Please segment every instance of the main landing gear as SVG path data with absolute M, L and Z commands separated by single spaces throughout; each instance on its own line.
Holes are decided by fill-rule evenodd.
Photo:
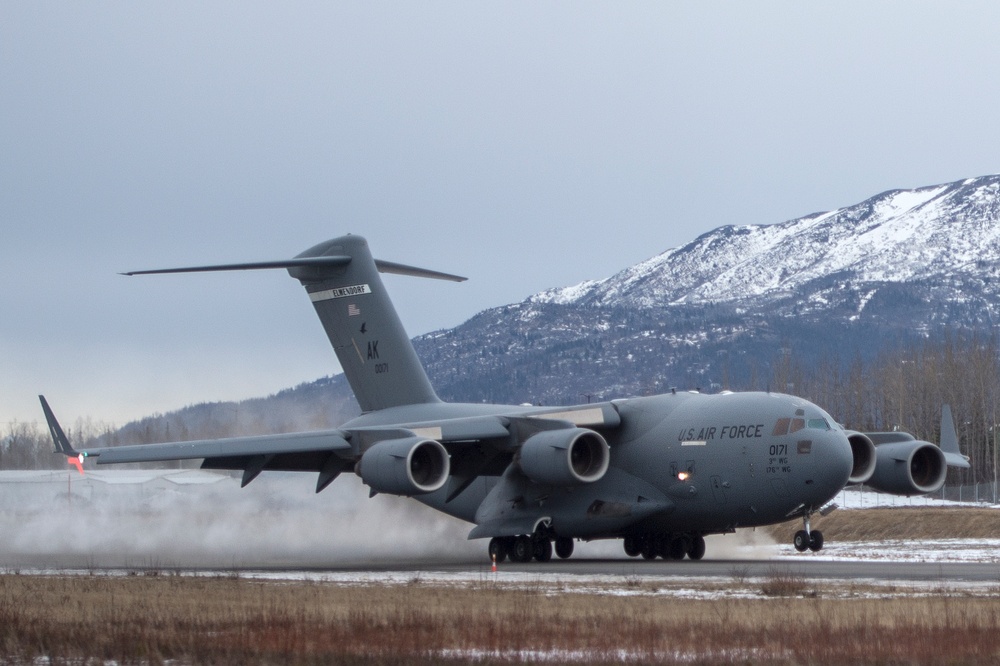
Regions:
M 803 514 L 804 529 L 797 531 L 793 538 L 793 545 L 798 552 L 803 552 L 808 549 L 817 552 L 823 548 L 824 540 L 822 532 L 818 530 L 812 530 L 810 527 L 810 513 Z
M 648 534 L 628 536 L 624 538 L 624 549 L 626 554 L 631 557 L 641 556 L 645 559 L 650 560 L 660 557 L 672 560 L 681 560 L 687 557 L 692 560 L 700 560 L 704 556 L 706 547 L 703 535 L 695 533 L 671 534 L 652 533 Z
M 514 537 L 493 537 L 489 543 L 489 557 L 498 564 L 504 561 L 509 557 L 513 562 L 526 563 L 534 560 L 540 562 L 547 562 L 551 560 L 553 553 L 553 542 L 555 554 L 562 559 L 570 558 L 574 549 L 574 541 L 567 537 L 553 537 L 537 533 L 532 535 L 522 535 Z

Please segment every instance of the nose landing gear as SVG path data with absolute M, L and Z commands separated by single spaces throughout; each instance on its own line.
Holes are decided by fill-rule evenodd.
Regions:
M 793 545 L 798 552 L 803 552 L 808 549 L 817 552 L 823 548 L 824 540 L 822 532 L 818 530 L 812 530 L 810 527 L 810 518 L 811 512 L 805 512 L 803 516 L 804 529 L 797 531 L 794 536 L 793 541 Z

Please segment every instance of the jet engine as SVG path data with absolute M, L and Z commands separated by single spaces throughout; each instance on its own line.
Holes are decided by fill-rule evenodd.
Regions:
M 850 484 L 867 483 L 876 470 L 876 447 L 870 438 L 863 433 L 848 431 L 847 434 L 852 453 L 853 461 L 852 471 L 848 480 Z
M 440 489 L 447 481 L 450 471 L 450 458 L 443 445 L 434 440 L 417 437 L 380 441 L 365 451 L 358 462 L 357 471 L 363 482 L 376 492 L 408 496 L 430 493 Z
M 519 455 L 519 467 L 528 478 L 537 483 L 564 486 L 592 483 L 603 477 L 609 467 L 610 453 L 608 444 L 600 434 L 591 430 L 579 428 L 541 431 L 528 438 L 521 447 Z
M 875 446 L 876 458 L 875 470 L 867 484 L 880 491 L 901 495 L 919 495 L 933 492 L 941 488 L 944 483 L 947 471 L 945 457 L 940 448 L 930 443 L 911 439 L 907 441 L 888 442 Z

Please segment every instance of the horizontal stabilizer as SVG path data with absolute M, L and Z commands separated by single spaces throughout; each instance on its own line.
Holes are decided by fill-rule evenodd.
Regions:
M 380 273 L 393 274 L 416 277 L 445 280 L 456 282 L 462 282 L 468 279 L 464 277 L 445 273 L 376 259 L 375 264 L 377 269 Z
M 351 261 L 351 257 L 345 256 L 320 256 L 318 257 L 299 257 L 291 259 L 272 261 L 213 265 L 133 271 L 121 273 L 121 275 L 130 276 L 154 274 L 161 274 L 230 271 L 298 268 L 303 267 L 335 268 L 345 266 Z
M 313 257 L 298 257 L 290 259 L 258 262 L 251 262 L 145 270 L 123 272 L 121 275 L 128 276 L 165 274 L 280 269 L 311 268 L 327 269 L 344 267 L 353 260 L 348 256 L 317 256 Z M 461 282 L 468 278 L 447 273 L 380 260 L 375 260 L 377 271 L 384 273 Z

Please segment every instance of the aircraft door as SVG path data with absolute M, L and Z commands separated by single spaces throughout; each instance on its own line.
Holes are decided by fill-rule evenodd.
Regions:
M 711 485 L 713 496 L 716 502 L 722 504 L 726 504 L 726 491 L 729 484 L 723 481 L 720 476 L 715 475 L 711 477 Z

